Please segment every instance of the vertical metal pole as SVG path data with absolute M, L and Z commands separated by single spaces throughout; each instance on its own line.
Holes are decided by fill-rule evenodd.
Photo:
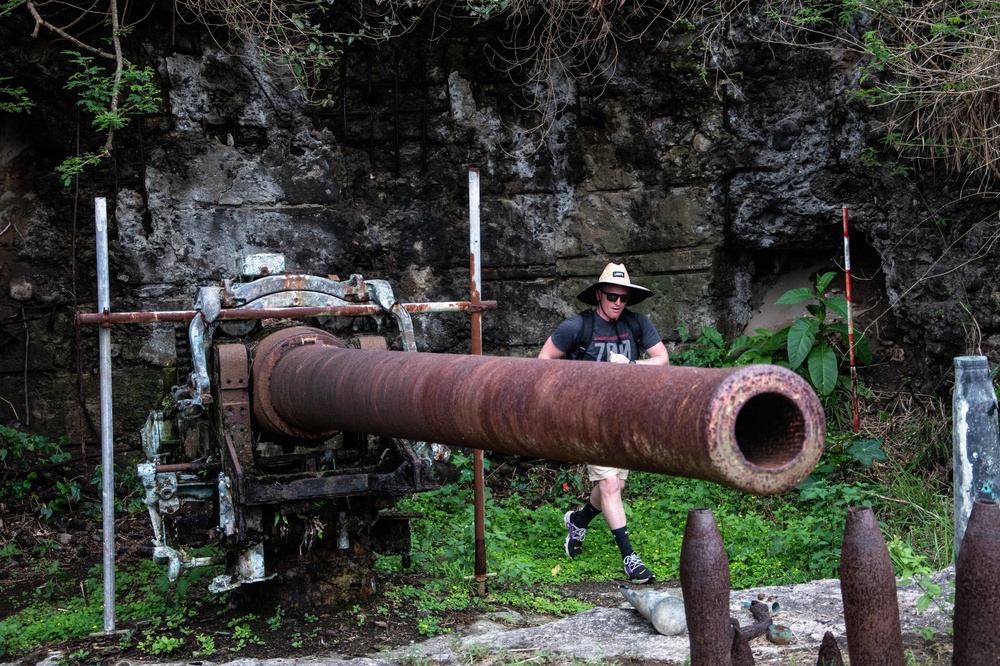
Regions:
M 99 330 L 100 391 L 101 413 L 103 545 L 104 614 L 104 632 L 109 633 L 115 632 L 115 564 L 114 543 L 115 539 L 114 512 L 114 466 L 110 326 L 102 325 Z M 108 257 L 108 237 L 106 199 L 98 196 L 95 200 L 95 214 L 98 292 L 98 310 L 103 313 L 110 313 L 110 299 Z
M 1000 427 L 997 414 L 998 404 L 988 366 L 988 359 L 984 356 L 963 356 L 954 358 L 955 378 L 953 398 L 953 455 L 954 517 L 955 525 L 954 542 L 955 560 L 957 561 L 972 507 L 978 498 L 1000 501 Z
M 469 171 L 470 239 L 470 274 L 471 354 L 482 355 L 481 322 L 482 314 L 477 307 L 481 302 L 480 202 L 479 168 L 471 167 Z M 485 492 L 483 450 L 474 449 L 474 505 L 475 553 L 474 574 L 479 586 L 479 595 L 485 595 L 485 580 L 487 573 L 487 563 L 485 543 L 485 515 L 484 502 Z
M 481 303 L 481 258 L 480 235 L 480 194 L 479 169 L 475 167 L 470 167 L 469 173 L 470 225 L 470 304 L 477 306 Z M 471 309 L 471 335 L 472 355 L 482 355 L 481 322 L 481 311 L 476 307 Z
M 852 383 L 853 413 L 853 423 L 855 432 L 860 430 L 860 422 L 857 383 L 857 374 L 854 337 L 853 305 L 852 294 L 848 214 L 848 208 L 845 204 L 842 209 L 843 217 L 843 230 L 845 265 L 845 285 L 847 305 L 850 371 Z

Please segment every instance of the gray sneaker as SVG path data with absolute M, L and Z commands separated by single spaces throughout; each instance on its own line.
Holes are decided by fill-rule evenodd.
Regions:
M 568 530 L 568 534 L 565 540 L 564 546 L 566 554 L 571 558 L 574 558 L 582 553 L 582 545 L 588 529 L 576 526 L 571 519 L 573 511 L 567 511 L 564 516 L 564 524 Z
M 641 584 L 652 581 L 655 577 L 653 573 L 646 568 L 638 554 L 633 552 L 633 553 L 625 557 L 623 561 L 625 572 L 634 583 Z

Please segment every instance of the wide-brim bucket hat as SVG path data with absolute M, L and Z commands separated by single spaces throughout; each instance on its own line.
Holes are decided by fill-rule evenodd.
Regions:
M 601 285 L 614 285 L 626 287 L 629 291 L 629 305 L 636 305 L 649 297 L 652 293 L 649 289 L 642 287 L 631 282 L 627 271 L 623 264 L 608 263 L 597 282 L 584 289 L 576 298 L 587 305 L 597 306 L 598 302 L 596 293 Z

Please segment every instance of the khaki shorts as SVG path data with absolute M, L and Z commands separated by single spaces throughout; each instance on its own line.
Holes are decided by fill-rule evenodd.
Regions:
M 618 468 L 587 465 L 587 470 L 590 481 L 595 482 L 615 477 L 621 480 L 627 479 L 630 470 Z

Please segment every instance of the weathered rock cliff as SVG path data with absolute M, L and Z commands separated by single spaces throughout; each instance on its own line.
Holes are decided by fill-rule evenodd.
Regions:
M 656 292 L 640 309 L 650 315 L 670 346 L 678 341 L 677 324 L 714 326 L 731 336 L 740 333 L 763 304 L 766 291 L 783 274 L 842 265 L 841 207 L 849 205 L 859 321 L 878 348 L 877 362 L 894 377 L 911 377 L 920 390 L 948 393 L 951 357 L 1000 348 L 1000 293 L 992 276 L 997 230 L 995 202 L 961 196 L 961 190 L 933 172 L 900 177 L 860 160 L 864 147 L 879 147 L 876 117 L 846 92 L 857 85 L 857 62 L 845 51 L 768 46 L 737 34 L 727 49 L 729 82 L 717 86 L 684 36 L 654 31 L 620 49 L 614 74 L 596 83 L 564 81 L 555 88 L 567 105 L 545 135 L 534 129 L 539 119 L 519 106 L 524 94 L 489 64 L 486 53 L 499 39 L 484 26 L 455 25 L 442 40 L 430 41 L 419 31 L 379 49 L 357 46 L 348 51 L 339 77 L 328 83 L 333 105 L 323 109 L 307 106 L 281 72 L 267 67 L 247 46 L 227 54 L 205 33 L 179 24 L 167 11 L 150 16 L 134 33 L 133 57 L 156 68 L 164 93 L 164 113 L 137 119 L 117 137 L 114 162 L 79 179 L 79 190 L 62 187 L 52 170 L 77 143 L 96 145 L 70 94 L 52 83 L 59 41 L 32 40 L 20 19 L 2 22 L 4 74 L 28 88 L 39 104 L 32 115 L 0 117 L 0 171 L 5 179 L 0 211 L 0 421 L 18 420 L 52 436 L 81 430 L 80 416 L 97 421 L 95 329 L 74 327 L 72 313 L 96 308 L 93 197 L 107 197 L 111 208 L 112 300 L 114 310 L 189 309 L 197 287 L 232 276 L 240 256 L 281 251 L 289 271 L 389 279 L 403 301 L 462 300 L 468 295 L 467 168 L 481 168 L 484 297 L 500 302 L 484 319 L 485 353 L 533 355 L 557 322 L 581 308 L 573 296 L 610 260 L 627 263 L 634 280 Z M 188 372 L 183 325 L 119 326 L 113 331 L 117 430 L 130 438 L 164 389 Z M 418 342 L 424 350 L 467 351 L 469 326 L 465 315 L 415 316 Z

